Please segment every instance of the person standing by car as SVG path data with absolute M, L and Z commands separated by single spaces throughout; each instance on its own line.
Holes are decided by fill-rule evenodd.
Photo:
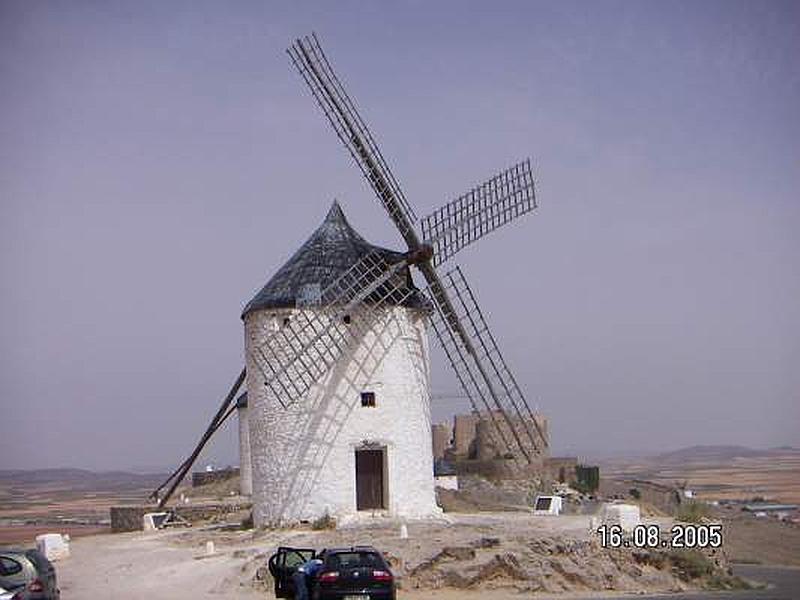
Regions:
M 295 600 L 309 600 L 309 593 L 308 584 L 322 567 L 323 561 L 315 558 L 308 561 L 299 566 L 293 575 L 293 579 L 295 590 Z

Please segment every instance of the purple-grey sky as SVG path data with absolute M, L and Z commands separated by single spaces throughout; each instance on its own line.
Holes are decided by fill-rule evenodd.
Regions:
M 518 379 L 551 420 L 554 452 L 596 456 L 714 442 L 770 446 L 800 442 L 800 5 L 790 2 L 374 3 L 164 2 L 33 2 L 6 0 L 0 3 L 0 468 L 79 466 L 99 469 L 173 466 L 190 450 L 242 364 L 241 307 L 321 221 L 335 196 L 352 222 L 370 241 L 401 249 L 401 241 L 283 53 L 293 37 L 316 30 L 418 213 L 424 214 L 523 157 L 534 159 L 540 210 L 462 252 L 459 258 Z M 458 392 L 440 356 L 434 356 L 432 388 L 440 397 Z M 237 462 L 230 429 L 211 446 L 203 460 Z M 437 419 L 466 407 L 461 399 L 436 401 Z

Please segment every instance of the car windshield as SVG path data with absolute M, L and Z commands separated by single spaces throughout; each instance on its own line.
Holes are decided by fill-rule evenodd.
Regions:
M 375 552 L 343 552 L 334 554 L 328 557 L 328 566 L 337 569 L 344 569 L 362 567 L 367 567 L 382 568 L 383 566 L 381 559 Z
M 291 550 L 286 553 L 284 566 L 288 567 L 295 568 L 314 558 L 314 550 Z

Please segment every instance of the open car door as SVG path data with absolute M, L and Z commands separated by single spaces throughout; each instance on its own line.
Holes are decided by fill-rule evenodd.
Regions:
M 268 562 L 269 571 L 274 580 L 274 593 L 276 598 L 294 598 L 294 584 L 292 576 L 299 566 L 308 561 L 316 557 L 316 551 L 313 549 L 305 549 L 286 547 L 279 547 L 276 553 L 271 556 Z

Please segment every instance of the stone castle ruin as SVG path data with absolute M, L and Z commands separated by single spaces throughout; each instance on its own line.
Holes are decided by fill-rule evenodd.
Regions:
M 458 414 L 453 417 L 453 423 L 439 423 L 432 426 L 434 458 L 438 459 L 447 458 L 451 460 L 490 460 L 503 457 L 507 451 L 496 443 L 493 431 L 495 426 L 508 431 L 509 427 L 498 412 L 492 414 L 484 412 L 480 413 Z M 541 459 L 547 458 L 549 443 L 548 423 L 544 415 L 537 413 L 526 419 L 532 423 L 535 419 L 537 427 L 544 433 L 547 443 L 535 446 L 529 442 L 525 448 L 533 455 Z
M 546 436 L 547 444 L 537 447 L 529 446 L 528 450 L 535 459 L 529 463 L 510 459 L 502 447 L 494 442 L 493 428 L 497 423 L 502 428 L 506 424 L 498 419 L 493 421 L 488 413 L 455 414 L 451 422 L 432 424 L 432 452 L 437 469 L 457 473 L 463 476 L 472 475 L 487 477 L 496 480 L 532 480 L 544 487 L 549 484 L 561 483 L 573 486 L 577 483 L 580 470 L 579 461 L 575 456 L 554 457 L 549 454 L 549 421 L 542 413 L 536 413 L 531 417 Z

